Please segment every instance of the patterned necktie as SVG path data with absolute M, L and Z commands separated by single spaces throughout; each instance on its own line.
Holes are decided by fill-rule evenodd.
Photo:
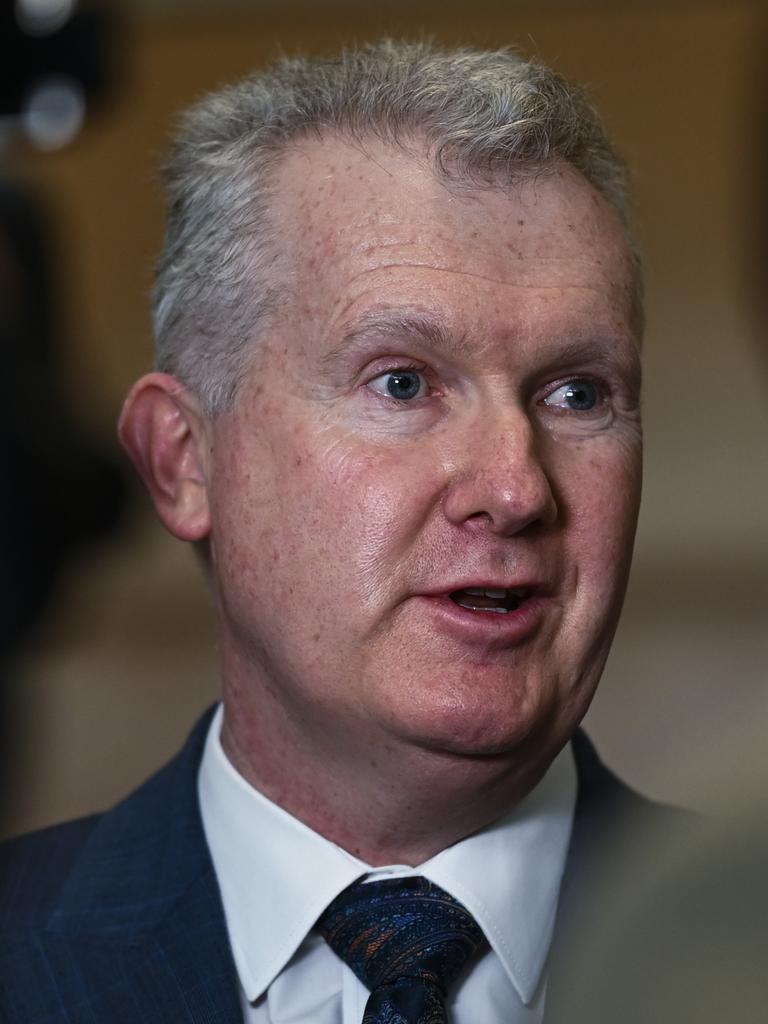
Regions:
M 366 883 L 356 882 L 341 893 L 329 906 L 318 922 L 320 932 L 337 955 L 344 960 L 371 992 L 364 1013 L 363 1024 L 446 1024 L 445 996 L 470 957 L 486 943 L 483 933 L 464 906 L 435 884 L 422 877 L 408 877 Z

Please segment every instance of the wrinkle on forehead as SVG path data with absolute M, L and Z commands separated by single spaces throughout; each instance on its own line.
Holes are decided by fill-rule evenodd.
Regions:
M 514 267 L 518 275 L 513 281 L 506 277 L 451 266 L 447 261 L 436 260 L 429 262 L 416 259 L 377 263 L 360 271 L 348 279 L 351 285 L 373 273 L 404 269 L 421 269 L 426 271 L 472 278 L 507 288 L 563 289 L 568 288 L 605 291 L 606 281 L 595 280 L 594 273 L 582 280 L 576 280 L 570 273 L 561 281 L 551 281 L 551 270 L 553 266 L 564 270 L 589 269 L 602 266 L 602 262 L 584 257 L 575 258 L 564 256 L 541 257 L 533 258 L 525 256 L 525 267 Z M 547 276 L 539 279 L 537 272 Z
M 379 264 L 360 270 L 344 281 L 344 289 L 332 300 L 328 323 L 331 333 L 344 332 L 357 323 L 366 324 L 370 312 L 372 321 L 376 321 L 376 311 L 388 307 L 392 316 L 399 309 L 432 306 L 440 295 L 463 294 L 461 303 L 470 317 L 480 308 L 488 311 L 502 303 L 508 307 L 503 319 L 507 321 L 513 311 L 533 308 L 530 303 L 549 296 L 572 294 L 574 308 L 593 309 L 594 315 L 607 331 L 608 316 L 612 322 L 631 305 L 631 285 L 628 281 L 623 286 L 606 274 L 596 273 L 594 264 L 585 259 L 581 266 L 564 259 L 561 264 L 543 259 L 538 266 L 530 267 L 510 278 L 417 261 Z M 440 319 L 447 323 L 453 319 L 449 304 L 440 303 Z M 506 304 L 502 298 L 505 294 L 511 296 Z
M 417 277 L 425 288 L 439 287 L 438 276 L 450 275 L 457 284 L 444 284 L 451 292 L 463 280 L 506 289 L 541 289 L 544 294 L 566 288 L 600 293 L 625 310 L 635 305 L 635 270 L 623 228 L 614 212 L 585 179 L 566 165 L 544 178 L 520 183 L 514 191 L 491 186 L 456 195 L 447 191 L 425 162 L 383 146 L 374 148 L 376 159 L 336 140 L 324 140 L 304 149 L 297 161 L 290 153 L 282 165 L 282 186 L 276 190 L 277 213 L 285 228 L 285 243 L 294 250 L 297 291 L 312 316 L 337 322 L 370 290 L 396 301 L 398 288 L 405 302 Z M 466 285 L 465 300 L 474 286 Z

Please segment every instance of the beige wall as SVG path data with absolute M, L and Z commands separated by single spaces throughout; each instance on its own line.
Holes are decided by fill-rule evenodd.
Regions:
M 764 70 L 765 21 L 756 2 L 650 9 L 645 6 L 475 4 L 444 7 L 442 14 L 388 14 L 381 8 L 293 4 L 285 15 L 255 16 L 256 4 L 216 14 L 136 16 L 127 39 L 123 91 L 66 152 L 26 162 L 26 173 L 48 192 L 61 229 L 60 272 L 68 291 L 66 375 L 79 417 L 97 434 L 107 439 L 126 387 L 150 362 L 146 293 L 161 231 L 161 206 L 154 171 L 172 115 L 201 92 L 246 72 L 283 49 L 328 50 L 342 40 L 424 29 L 446 42 L 517 43 L 589 86 L 635 172 L 639 229 L 648 262 L 647 417 L 647 482 L 634 575 L 622 629 L 589 725 L 610 762 L 641 789 L 664 798 L 707 808 L 767 777 L 760 750 L 766 714 L 765 661 L 768 470 L 768 351 L 759 296 L 751 294 L 766 266 L 754 271 L 755 218 L 768 218 L 763 183 L 768 166 L 768 74 Z M 109 804 L 172 753 L 198 712 L 216 694 L 216 661 L 206 597 L 190 555 L 156 528 L 142 499 L 121 539 L 73 568 L 17 675 L 22 711 L 18 724 L 19 760 L 11 827 L 26 828 Z

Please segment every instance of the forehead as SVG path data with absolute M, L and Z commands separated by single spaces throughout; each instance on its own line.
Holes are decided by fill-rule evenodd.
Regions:
M 634 268 L 624 232 L 614 211 L 580 174 L 565 164 L 555 165 L 504 187 L 451 186 L 436 178 L 427 155 L 405 152 L 373 139 L 359 146 L 332 138 L 303 142 L 285 156 L 278 169 L 273 210 L 305 314 L 338 320 L 349 312 L 377 301 L 420 305 L 436 288 L 443 295 L 433 297 L 444 305 L 453 296 L 464 305 L 508 298 L 519 307 L 528 296 L 540 303 L 548 293 L 561 299 L 565 290 L 577 305 L 601 303 L 626 310 L 632 305 Z

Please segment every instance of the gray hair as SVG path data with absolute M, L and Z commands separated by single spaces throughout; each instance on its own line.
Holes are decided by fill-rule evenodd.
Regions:
M 599 118 L 582 91 L 542 64 L 524 59 L 512 51 L 439 50 L 427 42 L 402 43 L 386 40 L 327 59 L 285 57 L 274 67 L 208 96 L 184 116 L 164 174 L 168 195 L 168 221 L 165 245 L 158 266 L 154 296 L 156 367 L 175 375 L 195 392 L 210 415 L 229 407 L 253 355 L 255 338 L 280 300 L 285 281 L 276 229 L 269 216 L 270 196 L 275 186 L 271 170 L 289 145 L 306 138 L 333 134 L 359 144 L 371 136 L 406 149 L 415 142 L 431 157 L 435 174 L 444 181 L 476 187 L 499 186 L 563 160 L 580 172 L 614 209 L 629 235 L 629 205 L 624 165 L 609 142 Z

